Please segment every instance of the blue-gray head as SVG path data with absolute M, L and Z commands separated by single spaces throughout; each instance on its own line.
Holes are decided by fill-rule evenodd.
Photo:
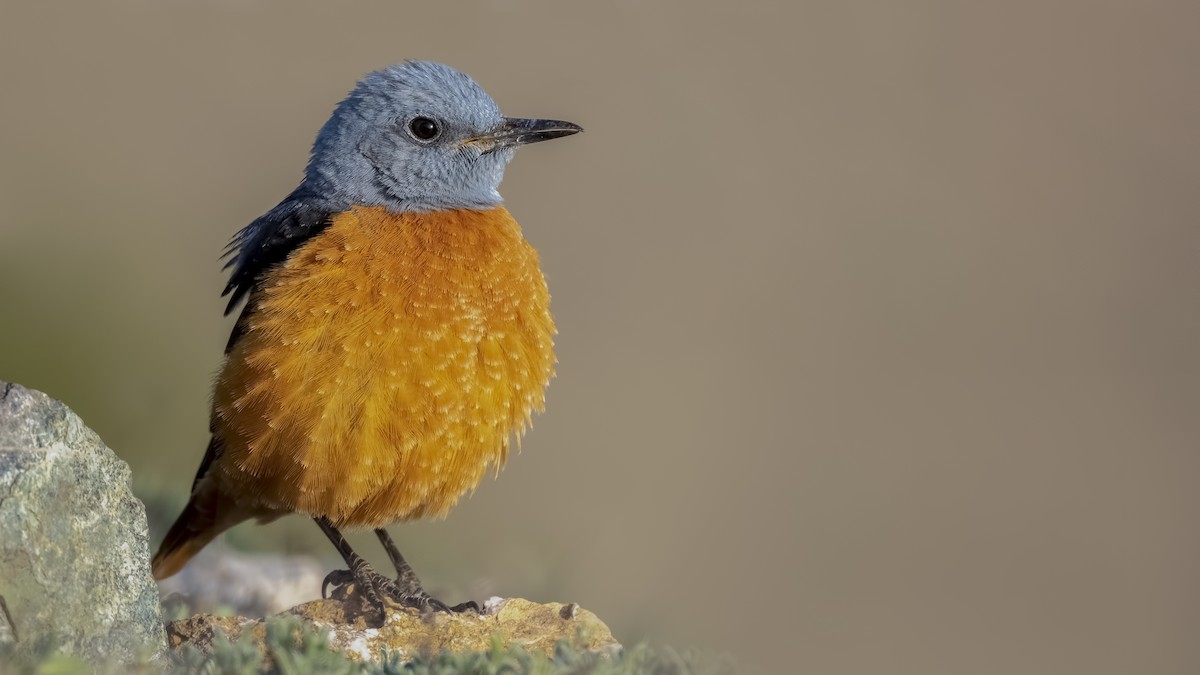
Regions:
M 441 63 L 410 61 L 367 74 L 340 104 L 318 134 L 306 172 L 304 190 L 351 204 L 376 205 L 404 211 L 426 211 L 457 208 L 486 209 L 502 202 L 498 189 L 506 166 L 519 145 L 571 135 L 583 129 L 566 121 L 504 118 L 492 98 L 470 77 Z

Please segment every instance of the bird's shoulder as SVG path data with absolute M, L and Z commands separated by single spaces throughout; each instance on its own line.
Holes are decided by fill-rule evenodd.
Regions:
M 272 209 L 255 220 L 238 232 L 231 240 L 223 257 L 229 258 L 223 268 L 231 269 L 230 278 L 221 295 L 230 297 L 225 313 L 230 314 L 237 305 L 251 293 L 264 273 L 287 259 L 289 255 L 328 227 L 336 215 L 346 210 L 349 205 L 297 190 Z

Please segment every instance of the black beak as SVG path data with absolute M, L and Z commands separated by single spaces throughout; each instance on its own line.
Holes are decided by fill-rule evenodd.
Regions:
M 486 152 L 559 138 L 582 132 L 583 128 L 576 124 L 564 121 L 554 120 L 513 118 L 504 118 L 500 125 L 488 133 L 468 139 L 467 143 L 478 144 L 486 147 Z

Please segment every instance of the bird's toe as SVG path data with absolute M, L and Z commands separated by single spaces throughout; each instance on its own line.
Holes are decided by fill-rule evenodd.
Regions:
M 347 569 L 335 570 L 326 575 L 322 583 L 321 592 L 322 599 L 329 599 L 328 589 L 331 585 L 336 589 L 354 582 L 355 578 L 352 572 Z

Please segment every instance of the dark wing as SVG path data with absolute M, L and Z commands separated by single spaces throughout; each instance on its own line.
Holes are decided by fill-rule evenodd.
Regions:
M 225 311 L 226 316 L 254 289 L 262 273 L 285 260 L 289 254 L 327 227 L 332 216 L 344 210 L 347 206 L 307 195 L 298 190 L 274 208 L 237 233 L 227 247 L 222 257 L 230 258 L 223 268 L 234 268 L 222 295 L 232 295 Z
M 308 195 L 299 189 L 277 206 L 238 232 L 229 243 L 222 257 L 229 259 L 223 268 L 234 268 L 222 295 L 232 295 L 224 313 L 229 315 L 238 304 L 254 290 L 262 274 L 283 261 L 295 250 L 327 227 L 333 215 L 346 209 L 346 205 Z M 252 305 L 247 304 L 235 324 L 225 349 L 226 355 L 245 331 Z
M 224 313 L 229 315 L 240 302 L 254 291 L 262 275 L 274 266 L 283 262 L 294 251 L 304 243 L 324 230 L 334 215 L 346 209 L 346 205 L 308 195 L 299 189 L 274 208 L 237 233 L 226 248 L 222 258 L 229 258 L 224 267 L 234 269 L 221 296 L 232 295 Z M 210 441 L 193 483 L 193 490 L 222 452 L 220 443 L 214 434 Z M 224 350 L 227 355 L 238 339 L 246 330 L 253 303 L 249 303 L 243 308 Z
M 207 472 L 213 462 L 221 453 L 218 440 L 216 436 L 212 436 L 204 457 L 196 473 L 191 489 L 191 493 L 194 493 L 198 484 Z

